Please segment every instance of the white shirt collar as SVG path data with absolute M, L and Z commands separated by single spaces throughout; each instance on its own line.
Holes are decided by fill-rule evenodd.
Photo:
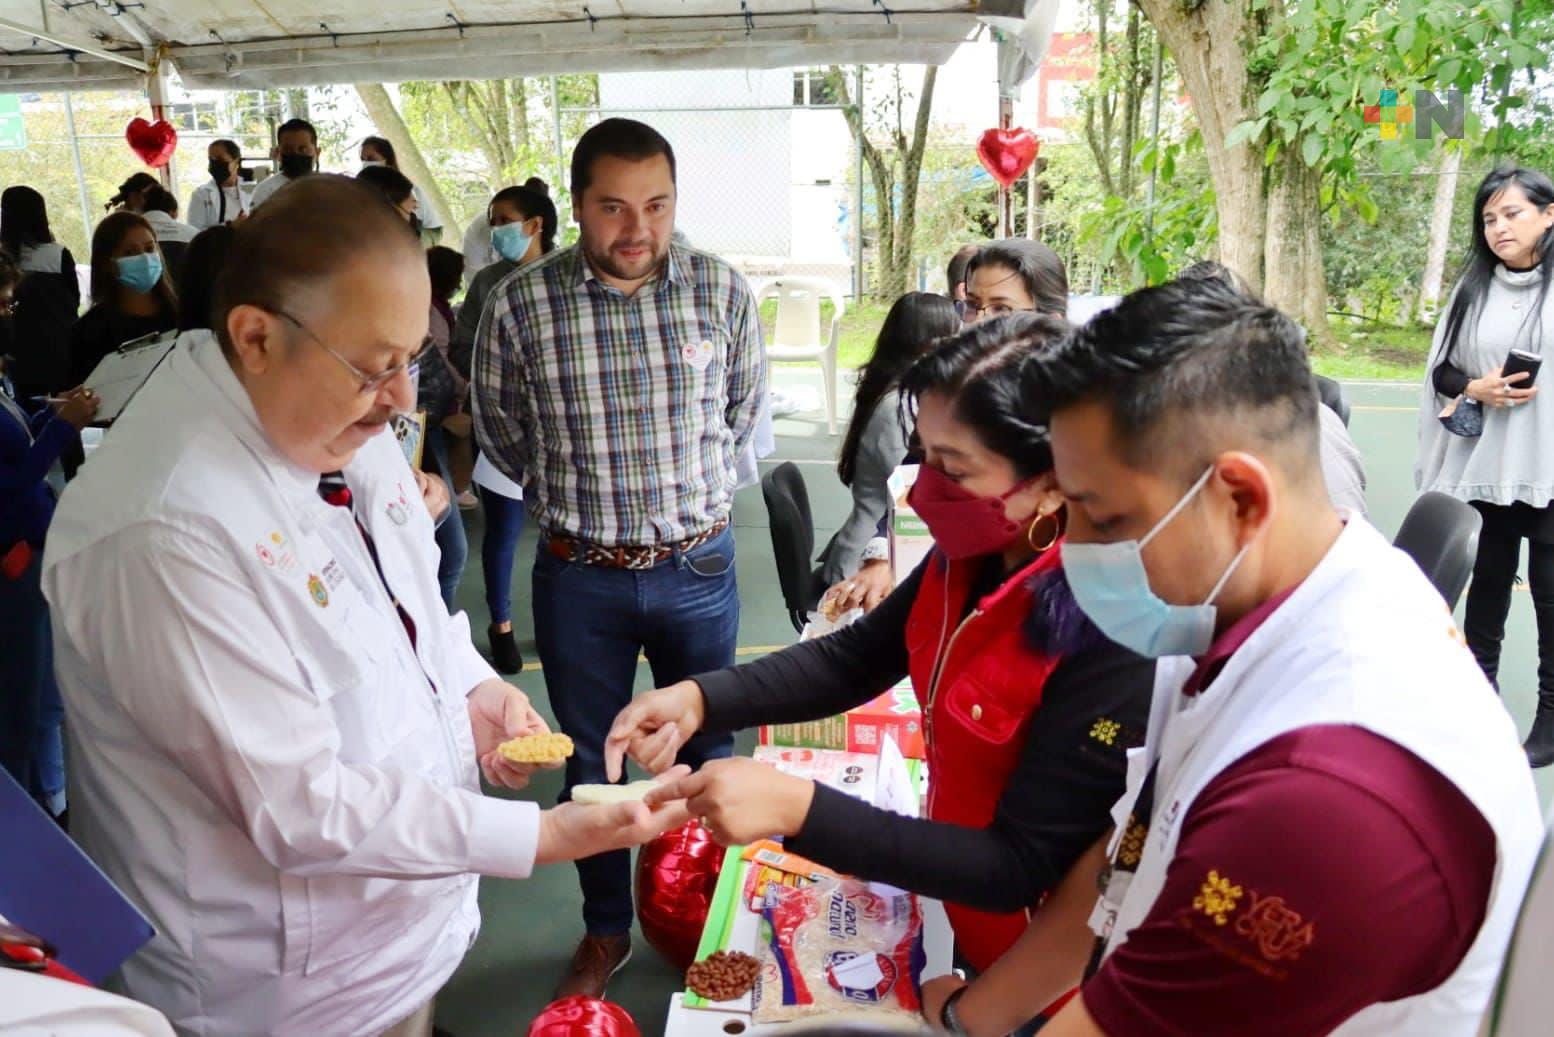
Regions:
M 322 502 L 317 493 L 320 475 L 296 464 L 282 454 L 272 443 L 264 431 L 250 396 L 229 363 L 214 332 L 203 328 L 182 333 L 177 348 L 186 350 L 195 367 L 212 383 L 219 398 L 212 401 L 213 408 L 228 424 L 243 442 L 251 448 L 289 494 Z

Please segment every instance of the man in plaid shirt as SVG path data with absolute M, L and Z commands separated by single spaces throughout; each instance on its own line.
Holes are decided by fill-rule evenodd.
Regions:
M 739 613 L 730 512 L 737 482 L 736 463 L 752 437 L 766 383 L 765 355 L 755 298 L 742 276 L 719 258 L 673 242 L 676 195 L 674 151 L 663 137 L 643 123 L 610 118 L 582 137 L 572 157 L 571 188 L 580 241 L 517 270 L 494 291 L 478 337 L 472 394 L 477 441 L 496 467 L 520 483 L 541 532 L 532 585 L 536 640 L 555 717 L 577 747 L 567 766 L 565 800 L 575 784 L 604 782 L 603 743 L 614 718 L 631 698 L 639 654 L 646 654 L 656 687 L 733 664 Z M 602 996 L 609 978 L 629 959 L 633 912 L 629 852 L 615 852 L 579 861 L 586 933 L 556 994 Z M 693 765 L 732 753 L 731 736 L 696 736 L 681 749 L 680 760 Z

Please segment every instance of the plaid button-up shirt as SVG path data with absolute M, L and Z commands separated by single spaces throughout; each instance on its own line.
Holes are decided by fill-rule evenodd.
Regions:
M 560 250 L 512 273 L 494 290 L 478 334 L 471 392 L 477 441 L 498 469 L 524 486 L 527 502 L 542 530 L 609 547 L 670 544 L 695 536 L 729 516 L 736 484 L 736 461 L 754 433 L 760 400 L 766 389 L 766 360 L 755 297 L 741 274 L 714 255 L 673 244 L 663 273 L 629 297 L 600 281 L 577 247 Z

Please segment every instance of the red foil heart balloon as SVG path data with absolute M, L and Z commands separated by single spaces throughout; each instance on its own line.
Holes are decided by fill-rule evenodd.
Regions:
M 1030 168 L 1038 154 L 1040 142 L 1030 131 L 1022 128 L 997 129 L 987 129 L 979 139 L 976 150 L 981 163 L 991 176 L 1006 189 Z
M 147 166 L 154 168 L 164 167 L 171 159 L 177 147 L 177 131 L 171 124 L 162 119 L 152 123 L 138 117 L 129 123 L 125 135 L 128 144 Z
M 697 821 L 692 822 L 662 835 L 643 846 L 638 855 L 635 890 L 639 923 L 646 940 L 681 971 L 692 964 L 710 907 L 725 851 Z
M 629 1014 L 618 1005 L 581 995 L 575 995 L 550 1003 L 532 1022 L 527 1032 L 527 1037 L 641 1037 L 641 1032 Z

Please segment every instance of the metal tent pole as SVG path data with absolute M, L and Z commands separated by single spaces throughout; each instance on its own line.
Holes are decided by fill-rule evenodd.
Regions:
M 559 193 L 564 182 L 564 162 L 561 112 L 559 100 L 559 90 L 558 77 L 553 74 L 550 78 L 550 90 L 553 124 L 555 159 L 555 192 Z M 577 200 L 573 198 L 573 204 L 576 205 Z
M 861 305 L 865 287 L 863 244 L 864 198 L 864 161 L 861 134 L 863 130 L 864 106 L 864 69 L 862 64 L 855 66 L 855 99 L 859 121 L 860 133 L 855 143 L 856 186 L 853 223 L 854 241 L 853 255 L 854 263 L 854 294 L 855 304 Z
M 72 94 L 68 90 L 64 92 L 65 109 L 78 191 L 80 209 L 84 232 L 84 240 L 90 243 L 94 229 L 91 218 L 91 210 L 80 150 L 73 108 Z

